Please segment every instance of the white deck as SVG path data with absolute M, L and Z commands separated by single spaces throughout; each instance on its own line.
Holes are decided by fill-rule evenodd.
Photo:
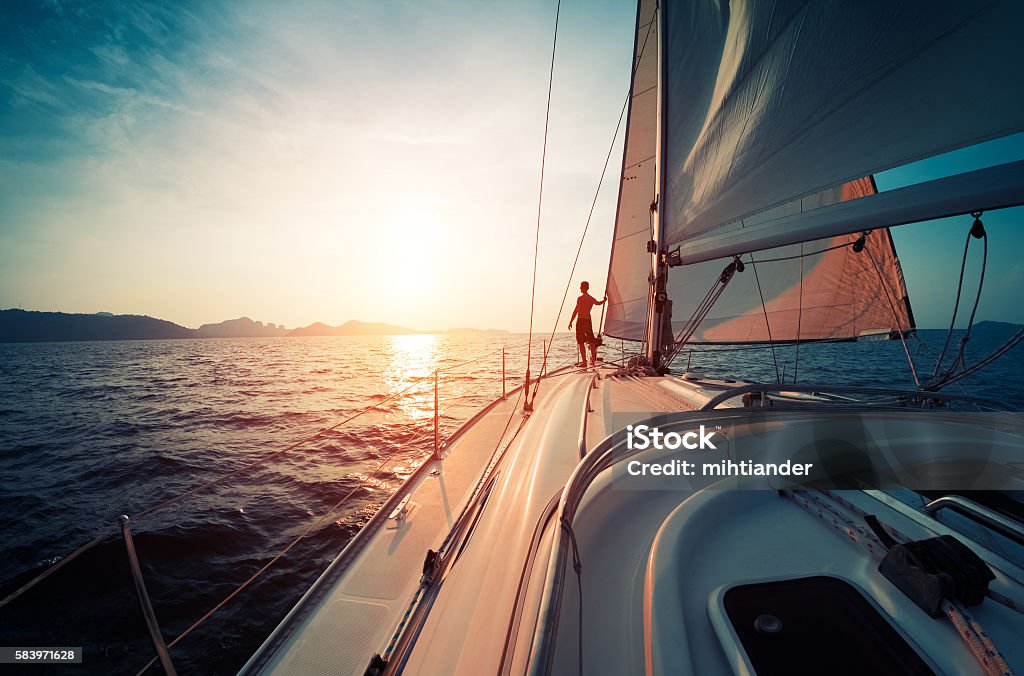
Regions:
M 604 470 L 588 488 L 572 523 L 582 560 L 584 673 L 591 674 L 668 673 L 724 674 L 745 672 L 742 652 L 729 634 L 717 600 L 724 587 L 748 582 L 826 574 L 851 581 L 939 673 L 977 673 L 979 666 L 948 621 L 931 619 L 877 572 L 877 563 L 861 545 L 853 543 L 774 490 L 698 490 L 700 486 L 627 491 L 615 485 L 614 470 Z M 509 445 L 483 509 L 430 600 L 404 662 L 405 674 L 526 673 L 535 649 L 534 632 L 547 586 L 552 545 L 560 531 L 551 516 L 555 502 L 580 460 L 581 428 L 585 421 L 584 447 L 591 449 L 625 426 L 661 413 L 695 410 L 731 383 L 692 383 L 670 378 L 599 380 L 592 389 L 593 373 L 576 373 L 545 380 L 535 410 Z M 477 481 L 513 408 L 510 400 L 486 414 L 452 445 L 437 477 L 427 473 L 407 488 L 412 510 L 403 525 L 379 528 L 340 558 L 345 570 L 337 575 L 329 571 L 264 648 L 260 673 L 362 674 L 373 654 L 384 650 L 417 593 L 424 553 L 438 548 Z M 576 673 L 579 630 L 576 578 L 569 566 L 562 594 L 551 673 Z M 1011 665 L 1024 672 L 1024 616 L 986 601 L 974 613 Z M 942 530 L 927 516 L 891 506 L 884 495 L 852 490 L 844 496 L 914 538 L 927 538 Z M 997 554 L 971 544 L 999 576 L 991 588 L 1024 602 L 1024 572 Z M 899 429 L 899 419 L 878 423 L 897 440 L 921 439 L 931 425 L 915 419 Z M 948 425 L 932 430 L 940 455 L 968 439 Z M 821 427 L 793 425 L 794 444 L 823 433 Z M 1020 453 L 1021 439 L 1010 435 L 999 441 L 1002 454 Z M 705 452 L 705 458 L 724 457 L 736 437 L 717 452 Z M 519 429 L 520 414 L 514 413 L 511 430 Z
M 404 488 L 409 512 L 402 522 L 388 519 L 351 545 L 313 587 L 244 669 L 243 673 L 294 674 L 363 674 L 373 654 L 384 651 L 418 587 L 427 549 L 437 550 L 466 504 L 495 450 L 511 443 L 487 508 L 462 558 L 477 558 L 480 551 L 503 554 L 503 565 L 485 565 L 487 578 L 466 584 L 446 581 L 429 619 L 431 624 L 454 613 L 484 624 L 507 624 L 507 620 L 491 610 L 497 594 L 481 594 L 480 589 L 510 590 L 514 595 L 523 553 L 516 553 L 517 542 L 528 540 L 541 507 L 561 488 L 579 459 L 579 425 L 587 389 L 594 374 L 577 374 L 545 380 L 536 402 L 538 410 L 520 431 L 522 405 L 512 395 L 480 418 L 446 449 L 444 459 L 430 463 L 420 478 Z M 450 645 L 439 645 L 439 654 L 430 656 L 456 669 L 460 663 L 473 663 L 484 658 L 482 652 L 463 657 Z M 460 560 L 449 578 L 475 565 Z M 426 638 L 416 651 L 430 647 L 429 632 L 424 633 Z M 506 434 L 499 439 L 511 418 Z

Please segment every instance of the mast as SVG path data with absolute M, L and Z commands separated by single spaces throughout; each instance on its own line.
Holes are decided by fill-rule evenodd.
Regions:
M 664 94 L 665 72 L 665 38 L 663 14 L 664 6 L 659 1 L 656 15 L 657 25 L 657 109 L 655 167 L 655 179 L 656 193 L 651 205 L 652 237 L 647 246 L 652 259 L 649 277 L 648 311 L 646 326 L 647 357 L 651 366 L 657 370 L 667 369 L 667 364 L 662 364 L 666 329 L 671 333 L 671 305 L 667 293 L 667 278 L 666 249 L 662 228 L 664 216 L 665 174 L 663 167 L 665 148 L 664 120 L 666 99 Z

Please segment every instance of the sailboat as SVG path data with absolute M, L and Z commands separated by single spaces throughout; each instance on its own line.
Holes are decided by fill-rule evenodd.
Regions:
M 889 227 L 961 214 L 976 231 L 983 213 L 1024 203 L 1024 160 L 879 192 L 872 177 L 880 171 L 1024 130 L 1024 91 L 1017 72 L 1024 63 L 1024 6 L 1014 2 L 953 3 L 696 1 L 639 0 L 627 129 L 609 274 L 606 335 L 639 342 L 641 353 L 618 367 L 562 370 L 535 378 L 486 407 L 449 438 L 373 516 L 241 670 L 246 674 L 479 674 L 1024 673 L 1024 522 L 1009 510 L 964 490 L 1009 491 L 1024 489 L 1024 420 L 998 403 L 944 391 L 967 366 L 943 370 L 913 390 L 737 380 L 671 372 L 672 360 L 684 346 L 699 343 L 797 343 L 885 334 L 904 340 L 916 327 Z

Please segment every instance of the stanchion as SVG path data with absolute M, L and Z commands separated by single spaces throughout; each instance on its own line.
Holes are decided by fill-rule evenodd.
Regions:
M 507 399 L 506 386 L 506 373 L 505 350 L 504 346 L 501 351 L 502 384 L 502 399 Z
M 440 460 L 441 458 L 439 446 L 439 410 L 438 387 L 438 371 L 435 369 L 434 378 L 434 453 L 435 459 Z

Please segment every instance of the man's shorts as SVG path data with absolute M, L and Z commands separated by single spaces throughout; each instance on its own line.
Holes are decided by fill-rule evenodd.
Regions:
M 592 323 L 589 321 L 579 321 L 576 325 L 576 337 L 578 345 L 586 343 L 592 345 L 596 344 L 596 339 L 593 332 Z

